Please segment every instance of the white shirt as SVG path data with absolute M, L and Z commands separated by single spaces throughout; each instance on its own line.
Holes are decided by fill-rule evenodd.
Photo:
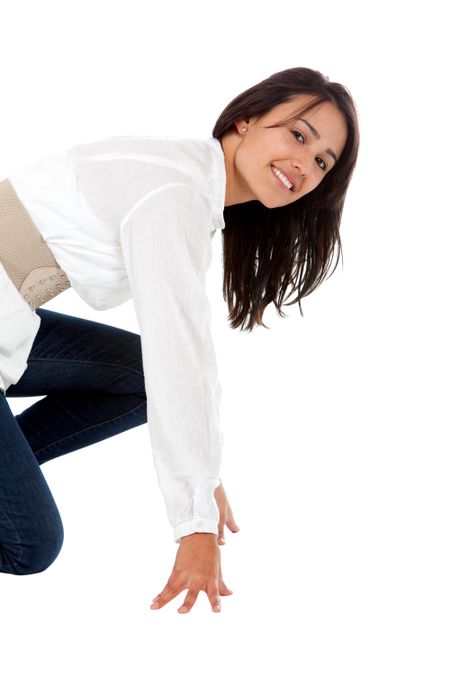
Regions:
M 132 298 L 140 328 L 150 437 L 154 463 L 176 544 L 184 536 L 196 532 L 218 533 L 219 512 L 213 492 L 218 487 L 223 436 L 220 429 L 219 411 L 221 396 L 215 352 L 210 329 L 211 310 L 205 287 L 205 274 L 211 262 L 213 234 L 225 227 L 223 215 L 226 181 L 224 157 L 220 143 L 216 138 L 202 139 L 137 136 L 116 136 L 75 146 L 47 157 L 12 173 L 8 178 L 74 289 L 91 307 L 101 310 L 115 307 Z M 0 262 L 0 387 L 5 390 L 20 379 L 27 366 L 27 359 L 40 324 L 40 317 L 32 310 L 11 281 Z

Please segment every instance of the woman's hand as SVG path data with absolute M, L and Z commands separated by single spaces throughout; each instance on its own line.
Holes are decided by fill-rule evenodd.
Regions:
M 240 529 L 236 523 L 222 483 L 215 490 L 214 494 L 220 513 L 220 519 L 218 525 L 218 541 L 219 545 L 225 544 L 224 530 L 224 526 L 227 525 L 231 532 L 235 533 L 239 531 Z
M 152 609 L 159 609 L 169 602 L 181 592 L 187 588 L 189 589 L 182 606 L 177 611 L 183 613 L 189 612 L 196 600 L 201 589 L 207 593 L 213 611 L 220 612 L 220 596 L 232 594 L 223 581 L 221 572 L 220 551 L 217 541 L 217 536 L 213 533 L 196 533 L 181 538 L 172 573 L 163 591 L 153 599 Z

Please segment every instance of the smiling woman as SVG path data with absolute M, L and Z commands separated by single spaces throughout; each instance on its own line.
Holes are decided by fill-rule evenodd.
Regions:
M 289 283 L 304 296 L 320 283 L 336 243 L 345 195 L 356 161 L 359 135 L 355 109 L 347 89 L 311 69 L 295 68 L 274 75 L 235 98 L 221 114 L 209 139 L 144 136 L 114 136 L 75 145 L 14 171 L 0 185 L 0 574 L 31 575 L 47 569 L 59 555 L 65 537 L 61 516 L 39 465 L 148 422 L 154 464 L 178 551 L 170 577 L 152 607 L 159 610 L 185 589 L 189 590 L 179 611 L 189 612 L 201 591 L 206 591 L 213 611 L 220 611 L 220 596 L 232 595 L 222 576 L 219 545 L 224 543 L 224 530 L 239 531 L 220 477 L 223 436 L 220 423 L 221 388 L 210 323 L 211 309 L 204 279 L 212 258 L 212 236 L 221 231 L 225 254 L 223 286 L 231 311 L 232 327 L 262 325 L 263 310 L 272 300 L 279 309 Z M 140 334 L 40 307 L 69 287 L 96 311 L 114 308 L 132 298 Z M 17 416 L 9 407 L 9 397 L 43 396 Z
M 278 72 L 237 96 L 222 112 L 213 129 L 213 136 L 220 140 L 225 158 L 227 181 L 224 215 L 223 248 L 224 267 L 223 294 L 228 301 L 230 325 L 251 331 L 255 325 L 265 325 L 262 320 L 266 306 L 273 302 L 279 314 L 283 317 L 282 305 L 288 306 L 297 302 L 302 316 L 301 299 L 312 292 L 324 280 L 336 249 L 338 253 L 335 269 L 341 252 L 339 230 L 346 193 L 356 164 L 359 145 L 359 124 L 355 105 L 349 92 L 343 85 L 333 82 L 316 70 L 298 67 Z M 290 302 L 283 302 L 290 286 L 289 298 L 296 290 L 298 295 Z
M 281 207 L 299 199 L 315 189 L 336 163 L 344 148 L 347 136 L 347 126 L 344 116 L 337 107 L 326 100 L 302 117 L 293 117 L 300 106 L 310 103 L 314 100 L 311 96 L 299 94 L 290 101 L 278 105 L 261 117 L 253 116 L 246 120 L 236 122 L 237 133 L 226 133 L 222 139 L 222 147 L 224 151 L 227 170 L 227 186 L 225 207 L 257 199 L 268 208 Z M 277 125 L 280 116 L 288 114 L 288 121 Z M 274 181 L 268 181 L 269 169 L 278 178 Z M 291 191 L 291 195 L 286 195 L 286 189 Z M 280 183 L 283 188 L 280 193 Z

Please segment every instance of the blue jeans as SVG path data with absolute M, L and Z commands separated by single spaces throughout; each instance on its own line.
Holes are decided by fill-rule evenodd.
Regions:
M 140 335 L 104 324 L 52 311 L 36 308 L 41 321 L 28 360 L 28 367 L 18 382 L 7 389 L 5 397 L 0 389 L 0 572 L 15 574 L 29 574 L 44 571 L 57 557 L 62 547 L 64 535 L 61 517 L 40 465 L 62 455 L 93 444 L 147 422 L 147 410 Z M 15 417 L 6 401 L 8 397 L 44 396 Z

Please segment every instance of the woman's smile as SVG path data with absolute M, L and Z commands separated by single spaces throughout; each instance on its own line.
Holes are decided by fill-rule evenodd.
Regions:
M 292 191 L 292 187 L 288 187 L 288 185 L 284 183 L 280 176 L 277 174 L 275 169 L 272 164 L 271 167 L 271 171 L 276 180 L 278 184 L 282 186 L 285 190 Z

